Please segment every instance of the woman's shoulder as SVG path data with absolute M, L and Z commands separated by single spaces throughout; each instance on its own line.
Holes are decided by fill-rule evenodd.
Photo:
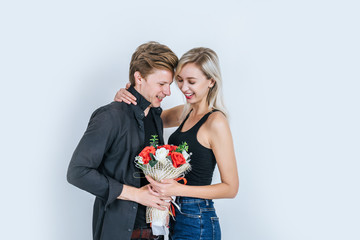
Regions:
M 213 127 L 217 126 L 219 127 L 223 125 L 228 125 L 228 120 L 226 116 L 225 116 L 223 112 L 219 111 L 213 111 L 209 116 L 207 122 L 209 126 Z
M 227 141 L 228 138 L 231 137 L 231 132 L 227 117 L 220 111 L 215 111 L 217 112 L 213 112 L 208 118 L 208 121 L 206 121 L 207 127 L 206 127 L 208 131 L 207 131 L 209 139 L 209 142 L 211 146 L 214 144 L 223 143 L 223 141 Z
M 220 111 L 215 111 L 211 113 L 205 123 L 206 127 L 209 131 L 213 133 L 216 132 L 220 133 L 229 127 L 228 120 L 226 116 Z

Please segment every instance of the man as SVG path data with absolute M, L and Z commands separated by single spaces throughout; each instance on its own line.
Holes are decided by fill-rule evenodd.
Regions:
M 168 198 L 160 198 L 151 194 L 141 171 L 135 167 L 134 160 L 136 155 L 148 144 L 152 135 L 158 135 L 159 144 L 164 144 L 163 137 L 163 125 L 160 117 L 161 111 L 160 104 L 163 98 L 170 95 L 170 86 L 178 59 L 174 53 L 166 46 L 155 42 L 149 42 L 138 47 L 131 59 L 129 75 L 131 86 L 129 90 L 136 98 L 137 105 L 129 105 L 125 103 L 113 102 L 96 110 L 92 115 L 87 128 L 73 155 L 68 169 L 67 178 L 68 182 L 96 196 L 93 213 L 93 239 L 98 240 L 156 239 L 145 220 L 145 206 L 149 206 L 164 210 L 169 206 Z

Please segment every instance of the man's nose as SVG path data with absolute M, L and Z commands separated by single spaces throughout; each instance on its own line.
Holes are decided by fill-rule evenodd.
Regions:
M 163 91 L 166 96 L 170 96 L 171 94 L 170 85 L 165 85 Z

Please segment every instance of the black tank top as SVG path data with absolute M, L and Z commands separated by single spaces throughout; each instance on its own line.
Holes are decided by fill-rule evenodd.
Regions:
M 190 160 L 191 170 L 185 176 L 188 185 L 199 186 L 210 185 L 212 181 L 213 172 L 216 164 L 216 160 L 212 150 L 203 146 L 198 142 L 197 137 L 197 133 L 199 129 L 204 123 L 212 112 L 218 111 L 219 110 L 214 110 L 204 115 L 192 128 L 185 132 L 181 132 L 183 126 L 185 122 L 189 117 L 190 113 L 189 113 L 179 127 L 169 138 L 168 144 L 178 145 L 185 141 L 188 145 L 189 153 L 192 153 Z

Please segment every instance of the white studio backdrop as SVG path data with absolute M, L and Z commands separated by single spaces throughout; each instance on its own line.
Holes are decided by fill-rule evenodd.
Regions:
M 35 1 L 5 1 L 0 3 L 0 19 L 1 141 L 1 239 L 74 240 L 91 239 L 91 221 L 93 196 L 66 183 L 66 172 L 72 153 L 85 130 L 90 116 L 95 109 L 112 101 L 115 92 L 127 82 L 129 58 L 138 45 L 153 40 L 166 44 L 179 56 L 193 47 L 203 46 L 213 48 L 219 55 L 223 74 L 225 99 L 229 112 L 237 159 L 240 182 L 239 193 L 235 199 L 214 200 L 221 223 L 223 239 L 266 240 L 315 240 L 360 239 L 358 228 L 360 224 L 359 164 L 360 122 L 359 103 L 360 77 L 359 68 L 360 60 L 359 1 L 327 1 L 323 0 L 287 1 L 276 0 L 270 1 L 167 1 L 163 0 L 145 1 Z M 183 102 L 181 94 L 174 83 L 171 96 L 164 100 L 163 108 L 167 108 Z M 220 181 L 219 173 L 215 173 L 214 182 Z M 175 129 L 170 129 L 165 131 L 167 136 Z

